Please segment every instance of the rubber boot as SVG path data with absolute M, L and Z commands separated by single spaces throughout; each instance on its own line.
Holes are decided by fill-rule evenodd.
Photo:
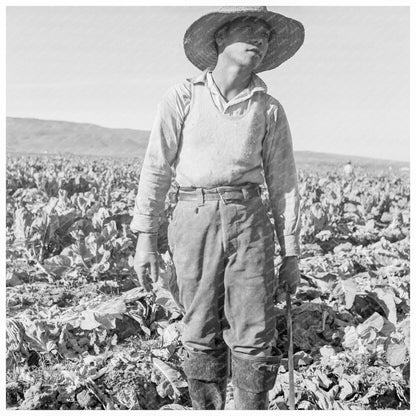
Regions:
M 236 410 L 268 410 L 268 391 L 272 389 L 276 379 L 278 367 L 282 356 L 279 350 L 275 349 L 274 355 L 268 356 L 254 356 L 233 352 L 232 355 L 232 369 L 234 392 L 234 404 Z
M 188 388 L 194 410 L 223 410 L 225 405 L 227 386 L 228 365 L 227 358 L 227 352 L 215 356 L 204 353 L 190 353 L 188 352 L 183 364 L 183 368 L 188 380 Z
M 216 382 L 211 382 L 189 378 L 188 379 L 188 386 L 189 392 L 192 402 L 192 408 L 195 410 L 223 410 L 225 406 L 227 382 L 224 388 L 224 382 L 220 381 Z
M 255 393 L 236 387 L 234 387 L 234 404 L 236 410 L 267 410 L 269 402 L 268 399 L 268 391 L 261 392 Z

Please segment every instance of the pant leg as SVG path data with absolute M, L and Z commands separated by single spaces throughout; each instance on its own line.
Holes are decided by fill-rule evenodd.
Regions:
M 272 347 L 276 329 L 273 296 L 276 283 L 274 272 L 274 230 L 259 196 L 248 201 L 221 206 L 221 211 L 224 227 L 229 232 L 226 236 L 225 252 L 227 259 L 224 279 L 225 283 L 225 314 L 230 325 L 224 332 L 224 339 L 230 348 L 232 355 L 231 361 L 235 409 L 259 410 L 268 408 L 268 392 L 274 385 L 280 360 L 279 352 Z
M 185 313 L 183 320 L 184 328 L 182 339 L 186 352 L 182 366 L 188 381 L 188 388 L 194 410 L 219 410 L 224 409 L 226 397 L 228 366 L 228 351 L 222 336 L 224 321 L 224 256 L 221 231 L 221 226 L 218 209 L 218 201 L 209 201 L 199 207 L 197 202 L 180 201 L 175 209 L 169 233 L 169 237 L 173 259 L 175 265 L 179 302 L 184 307 Z
M 183 319 L 184 329 L 182 336 L 183 345 L 190 351 L 209 352 L 224 350 L 225 345 L 222 336 L 222 330 L 225 323 L 224 318 L 224 254 L 222 240 L 222 230 L 218 207 L 219 201 L 207 201 L 200 207 L 196 201 L 179 201 L 174 211 L 172 221 L 169 227 L 169 241 L 176 271 L 179 300 L 186 312 Z
M 229 230 L 226 248 L 227 262 L 225 272 L 225 313 L 230 327 L 224 331 L 224 338 L 232 352 L 251 355 L 269 355 L 276 329 L 273 296 L 276 283 L 274 271 L 274 230 L 259 196 L 248 200 L 220 206 L 224 227 Z

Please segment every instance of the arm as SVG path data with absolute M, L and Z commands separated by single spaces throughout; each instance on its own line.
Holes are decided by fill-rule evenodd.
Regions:
M 140 283 L 146 291 L 151 290 L 151 281 L 147 275 L 148 268 L 152 279 L 155 283 L 158 278 L 157 243 L 157 234 L 159 227 L 159 219 L 164 210 L 166 195 L 171 185 L 172 173 L 172 167 L 177 155 L 182 126 L 189 102 L 190 92 L 187 88 L 188 84 L 180 84 L 170 89 L 164 96 L 158 107 L 156 117 L 152 128 L 146 153 L 142 166 L 132 221 L 130 227 L 133 232 L 139 232 L 134 261 L 134 267 Z
M 166 195 L 171 185 L 172 173 L 172 166 L 176 158 L 182 126 L 190 101 L 190 89 L 188 83 L 173 86 L 163 97 L 159 104 L 150 135 L 148 145 L 142 166 L 132 221 L 130 227 L 133 232 L 137 232 L 157 234 L 159 227 L 159 219 L 164 210 Z
M 268 191 L 278 239 L 280 244 L 282 257 L 296 256 L 300 255 L 299 236 L 301 224 L 300 219 L 300 201 L 298 189 L 297 174 L 294 158 L 292 140 L 288 123 L 283 107 L 276 100 L 268 111 L 267 130 L 263 145 L 263 164 Z
M 300 254 L 299 237 L 301 224 L 300 217 L 300 201 L 298 189 L 297 174 L 294 158 L 292 140 L 289 125 L 283 107 L 275 100 L 270 97 L 271 101 L 267 113 L 267 128 L 263 146 L 263 163 L 265 178 L 269 193 L 270 202 L 275 223 L 276 231 L 283 259 L 283 263 L 279 271 L 279 282 L 282 287 L 288 285 L 288 289 L 291 293 L 295 293 L 300 277 L 297 258 Z

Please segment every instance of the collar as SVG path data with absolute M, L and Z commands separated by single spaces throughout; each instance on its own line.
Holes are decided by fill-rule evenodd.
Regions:
M 266 93 L 267 93 L 267 86 L 265 83 L 257 74 L 253 73 L 252 78 L 248 87 L 247 88 L 250 95 L 254 93 L 255 92 L 260 91 Z M 208 72 L 212 72 L 209 68 L 205 70 L 200 74 L 191 79 L 192 84 L 196 84 L 200 83 L 204 85 L 207 85 L 207 76 Z

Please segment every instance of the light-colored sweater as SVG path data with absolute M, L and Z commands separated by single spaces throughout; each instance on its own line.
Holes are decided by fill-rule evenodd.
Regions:
M 165 199 L 173 175 L 180 186 L 210 187 L 248 183 L 262 184 L 265 179 L 269 193 L 277 233 L 283 256 L 299 255 L 300 212 L 296 170 L 289 127 L 284 111 L 280 103 L 268 94 L 266 84 L 254 73 L 249 87 L 228 102 L 222 97 L 209 72 L 205 71 L 200 75 L 173 87 L 165 95 L 159 105 L 142 168 L 131 229 L 135 231 L 156 232 L 159 226 L 159 217 L 165 206 Z
M 188 115 L 182 131 L 180 150 L 174 163 L 176 170 L 176 180 L 180 186 L 211 188 L 224 185 L 238 185 L 246 183 L 262 184 L 264 180 L 262 174 L 262 141 L 265 134 L 264 94 L 255 94 L 249 102 L 250 104 L 244 114 L 231 117 L 218 110 L 213 101 L 209 89 L 202 84 L 192 84 L 192 99 Z

